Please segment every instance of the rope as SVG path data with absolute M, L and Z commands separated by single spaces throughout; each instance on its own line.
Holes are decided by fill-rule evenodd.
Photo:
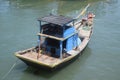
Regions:
M 2 78 L 1 80 L 4 80 L 13 69 L 17 63 L 18 60 L 18 58 L 9 70 Z

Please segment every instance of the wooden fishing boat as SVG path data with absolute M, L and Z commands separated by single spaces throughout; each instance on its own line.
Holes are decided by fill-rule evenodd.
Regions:
M 55 69 L 67 64 L 68 63 L 76 59 L 80 55 L 83 50 L 87 45 L 91 37 L 91 35 L 93 31 L 93 25 L 92 27 L 94 15 L 91 13 L 89 13 L 86 18 L 87 19 L 83 19 L 79 20 L 73 19 L 69 17 L 62 16 L 50 15 L 40 18 L 38 20 L 40 23 L 40 31 L 38 34 L 38 45 L 32 48 L 31 48 L 21 51 L 16 52 L 15 55 L 17 57 L 27 64 L 27 65 L 32 66 L 36 68 L 42 68 L 46 69 L 51 70 Z

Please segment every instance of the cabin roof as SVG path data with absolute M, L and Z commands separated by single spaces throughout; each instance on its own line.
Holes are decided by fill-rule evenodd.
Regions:
M 55 24 L 62 26 L 69 23 L 73 21 L 75 19 L 73 19 L 69 17 L 65 17 L 60 15 L 61 16 L 52 15 L 48 15 L 50 16 L 46 16 L 38 19 L 38 21 L 42 21 Z

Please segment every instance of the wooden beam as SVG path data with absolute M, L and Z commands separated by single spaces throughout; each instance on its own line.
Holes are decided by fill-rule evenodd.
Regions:
M 64 38 L 60 38 L 53 36 L 45 34 L 39 33 L 38 34 L 38 35 L 50 38 L 62 41 L 64 40 Z
M 50 38 L 55 39 L 61 41 L 63 41 L 67 39 L 77 33 L 78 32 L 75 32 L 70 35 L 64 38 L 61 38 L 49 35 L 40 33 L 38 33 L 38 35 Z

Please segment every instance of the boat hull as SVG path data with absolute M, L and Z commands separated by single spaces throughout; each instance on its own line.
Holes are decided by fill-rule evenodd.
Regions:
M 16 57 L 18 57 L 20 59 L 29 66 L 31 66 L 38 69 L 42 69 L 52 71 L 59 69 L 63 67 L 76 60 L 81 54 L 83 50 L 84 50 L 88 43 L 90 39 L 93 32 L 93 26 L 89 25 L 90 24 L 83 25 L 82 23 L 76 22 L 75 25 L 76 25 L 75 28 L 77 31 L 78 35 L 81 40 L 81 44 L 80 44 L 76 47 L 69 51 L 67 53 L 63 52 L 60 58 L 54 57 L 50 55 L 42 53 L 39 52 L 39 50 L 38 46 L 25 50 L 15 53 Z M 93 22 L 93 19 L 88 19 L 88 22 Z M 53 36 L 43 35 L 51 38 L 55 38 Z M 59 39 L 61 40 L 61 38 L 56 38 Z M 65 57 L 64 55 L 65 53 Z
M 36 63 L 37 62 L 32 61 L 22 58 L 18 57 L 19 59 L 23 61 L 23 62 L 29 66 L 34 67 L 32 68 L 43 69 L 49 71 L 54 71 L 58 69 L 62 69 L 61 68 L 66 66 L 73 62 L 79 57 L 81 53 L 78 54 L 71 59 L 68 60 L 57 65 L 53 67 L 48 66 Z

